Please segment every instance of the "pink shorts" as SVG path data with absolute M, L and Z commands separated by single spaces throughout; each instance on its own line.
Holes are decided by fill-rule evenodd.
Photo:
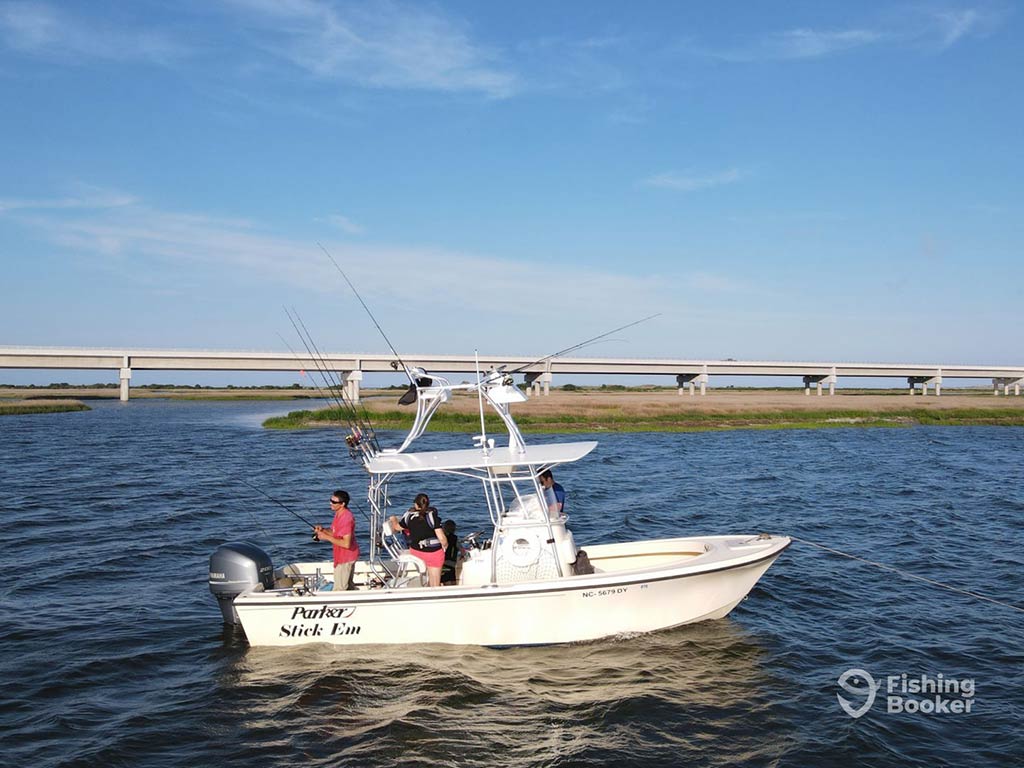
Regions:
M 410 549 L 409 552 L 423 561 L 428 567 L 439 568 L 443 567 L 445 559 L 445 552 L 443 548 L 432 552 L 424 552 L 413 549 Z

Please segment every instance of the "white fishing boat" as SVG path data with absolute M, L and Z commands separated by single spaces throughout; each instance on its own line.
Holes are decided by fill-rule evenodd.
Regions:
M 675 538 L 577 546 L 567 521 L 539 480 L 543 471 L 583 459 L 597 447 L 596 441 L 527 445 L 510 412 L 510 405 L 527 400 L 508 374 L 499 371 L 477 376 L 477 383 L 455 385 L 417 369 L 406 369 L 412 383 L 402 401 L 417 404 L 416 420 L 399 448 L 381 449 L 373 432 L 356 423 L 348 439 L 349 451 L 369 472 L 370 557 L 355 564 L 355 590 L 333 591 L 331 561 L 291 563 L 275 570 L 268 555 L 250 543 L 230 543 L 219 548 L 210 559 L 210 587 L 220 602 L 225 621 L 240 623 L 251 646 L 283 646 L 319 642 L 347 645 L 432 643 L 497 646 L 567 643 L 637 632 L 648 632 L 726 616 L 748 593 L 791 541 L 789 537 L 760 534 Z M 477 533 L 463 539 L 466 549 L 456 568 L 456 584 L 429 588 L 423 563 L 404 549 L 387 524 L 391 482 L 404 476 L 424 473 L 479 480 L 481 519 L 485 509 L 493 531 L 488 539 Z M 422 435 L 433 414 L 459 390 L 473 392 L 480 401 L 481 433 L 469 449 L 417 452 L 410 450 Z M 508 431 L 507 445 L 499 446 L 483 432 L 484 404 L 495 410 Z

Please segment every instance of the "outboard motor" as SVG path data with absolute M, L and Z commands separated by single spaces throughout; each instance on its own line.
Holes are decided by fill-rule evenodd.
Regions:
M 246 542 L 232 542 L 219 546 L 210 557 L 209 570 L 209 587 L 211 592 L 218 601 L 225 623 L 239 624 L 239 618 L 233 604 L 235 597 L 253 587 L 261 584 L 263 589 L 272 589 L 274 581 L 274 572 L 271 558 L 265 551 L 253 544 Z

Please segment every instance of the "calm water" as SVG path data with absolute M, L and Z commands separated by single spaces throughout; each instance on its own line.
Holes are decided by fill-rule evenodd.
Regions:
M 237 633 L 224 629 L 205 582 L 210 551 L 227 539 L 249 538 L 269 550 L 276 564 L 326 553 L 293 518 L 237 482 L 243 477 L 318 520 L 327 521 L 329 490 L 341 486 L 363 496 L 365 474 L 344 455 L 338 431 L 272 433 L 259 428 L 261 419 L 290 405 L 137 401 L 99 404 L 89 413 L 0 418 L 0 557 L 3 563 L 0 728 L 4 764 L 41 766 L 322 765 L 640 766 L 1022 765 L 1024 750 L 1024 613 L 977 601 L 794 543 L 741 605 L 725 620 L 644 636 L 568 646 L 511 650 L 310 646 L 299 650 L 251 649 Z M 570 492 L 571 523 L 579 542 L 768 531 L 800 536 L 1024 605 L 1024 428 L 920 428 L 669 435 L 599 435 L 601 445 L 583 464 L 556 473 Z M 839 709 L 837 677 L 856 666 L 880 679 L 902 673 L 976 681 L 971 714 L 888 713 L 883 689 L 867 714 L 854 720 Z M 423 487 L 465 534 L 483 521 L 476 506 L 456 497 L 460 489 L 433 483 Z M 429 435 L 432 446 L 464 447 L 466 436 Z

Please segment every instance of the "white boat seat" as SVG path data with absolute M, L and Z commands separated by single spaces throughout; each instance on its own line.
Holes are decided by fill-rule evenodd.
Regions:
M 394 575 L 388 580 L 387 587 L 393 589 L 409 587 L 423 587 L 429 583 L 425 563 L 416 556 L 406 553 L 400 555 L 394 562 Z

